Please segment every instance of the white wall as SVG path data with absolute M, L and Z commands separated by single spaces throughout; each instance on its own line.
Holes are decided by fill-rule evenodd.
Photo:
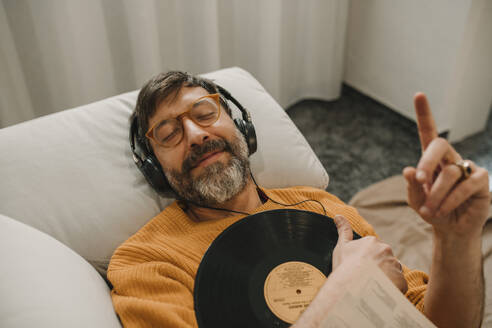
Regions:
M 352 0 L 349 11 L 344 78 L 345 82 L 409 118 L 414 119 L 413 96 L 418 90 L 427 93 L 440 132 L 450 129 L 450 138 L 455 141 L 483 129 L 492 100 L 492 0 L 423 0 L 403 1 L 381 0 Z
M 450 140 L 461 140 L 470 134 L 485 128 L 492 102 L 492 0 L 473 0 L 465 30 L 453 78 L 449 87 L 446 107 L 451 114 L 449 120 L 451 127 Z

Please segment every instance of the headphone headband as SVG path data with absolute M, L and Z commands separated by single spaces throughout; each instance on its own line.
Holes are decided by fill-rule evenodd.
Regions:
M 249 111 L 245 108 L 225 89 L 219 85 L 216 84 L 217 88 L 222 95 L 228 100 L 229 100 L 240 110 L 242 115 L 242 119 L 246 121 L 247 122 L 251 122 L 251 117 Z

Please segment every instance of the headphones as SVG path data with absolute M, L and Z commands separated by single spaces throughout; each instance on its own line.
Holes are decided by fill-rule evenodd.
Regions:
M 130 127 L 129 140 L 134 162 L 140 171 L 154 190 L 158 192 L 161 196 L 168 197 L 176 197 L 176 194 L 170 185 L 166 177 L 158 160 L 151 149 L 148 149 L 145 137 L 139 127 L 137 116 L 134 116 L 131 122 Z M 236 118 L 233 120 L 237 128 L 244 137 L 248 147 L 249 156 L 253 154 L 257 149 L 257 141 L 255 129 L 251 119 L 249 111 L 240 104 L 227 90 L 220 86 L 216 85 L 219 92 L 226 100 L 230 100 L 242 113 L 242 118 Z M 137 153 L 137 146 L 140 151 L 142 156 Z

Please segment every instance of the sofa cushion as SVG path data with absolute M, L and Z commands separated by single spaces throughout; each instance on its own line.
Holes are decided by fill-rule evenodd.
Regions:
M 5 216 L 0 215 L 0 256 L 3 264 L 0 273 L 0 292 L 2 296 L 2 306 L 0 306 L 0 327 L 84 327 L 121 327 L 113 308 L 109 290 L 103 279 L 91 265 L 76 253 L 51 237 L 33 228 Z
M 173 200 L 160 198 L 147 184 L 133 162 L 128 140 L 129 116 L 134 107 L 138 91 L 134 91 L 87 105 L 43 117 L 0 130 L 0 163 L 2 179 L 0 186 L 0 213 L 7 215 L 49 234 L 79 253 L 103 273 L 115 248 L 164 208 Z M 257 130 L 258 150 L 251 158 L 252 170 L 259 184 L 268 187 L 280 187 L 296 185 L 306 185 L 325 189 L 328 183 L 328 175 L 304 138 L 284 111 L 256 80 L 247 72 L 238 68 L 229 68 L 204 75 L 223 86 L 251 112 L 253 122 Z

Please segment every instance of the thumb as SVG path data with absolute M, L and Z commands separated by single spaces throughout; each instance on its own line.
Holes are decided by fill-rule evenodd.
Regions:
M 334 217 L 334 221 L 336 225 L 338 232 L 338 236 L 339 236 L 337 244 L 340 243 L 345 243 L 353 240 L 353 232 L 350 224 L 346 218 L 341 215 L 337 215 Z

